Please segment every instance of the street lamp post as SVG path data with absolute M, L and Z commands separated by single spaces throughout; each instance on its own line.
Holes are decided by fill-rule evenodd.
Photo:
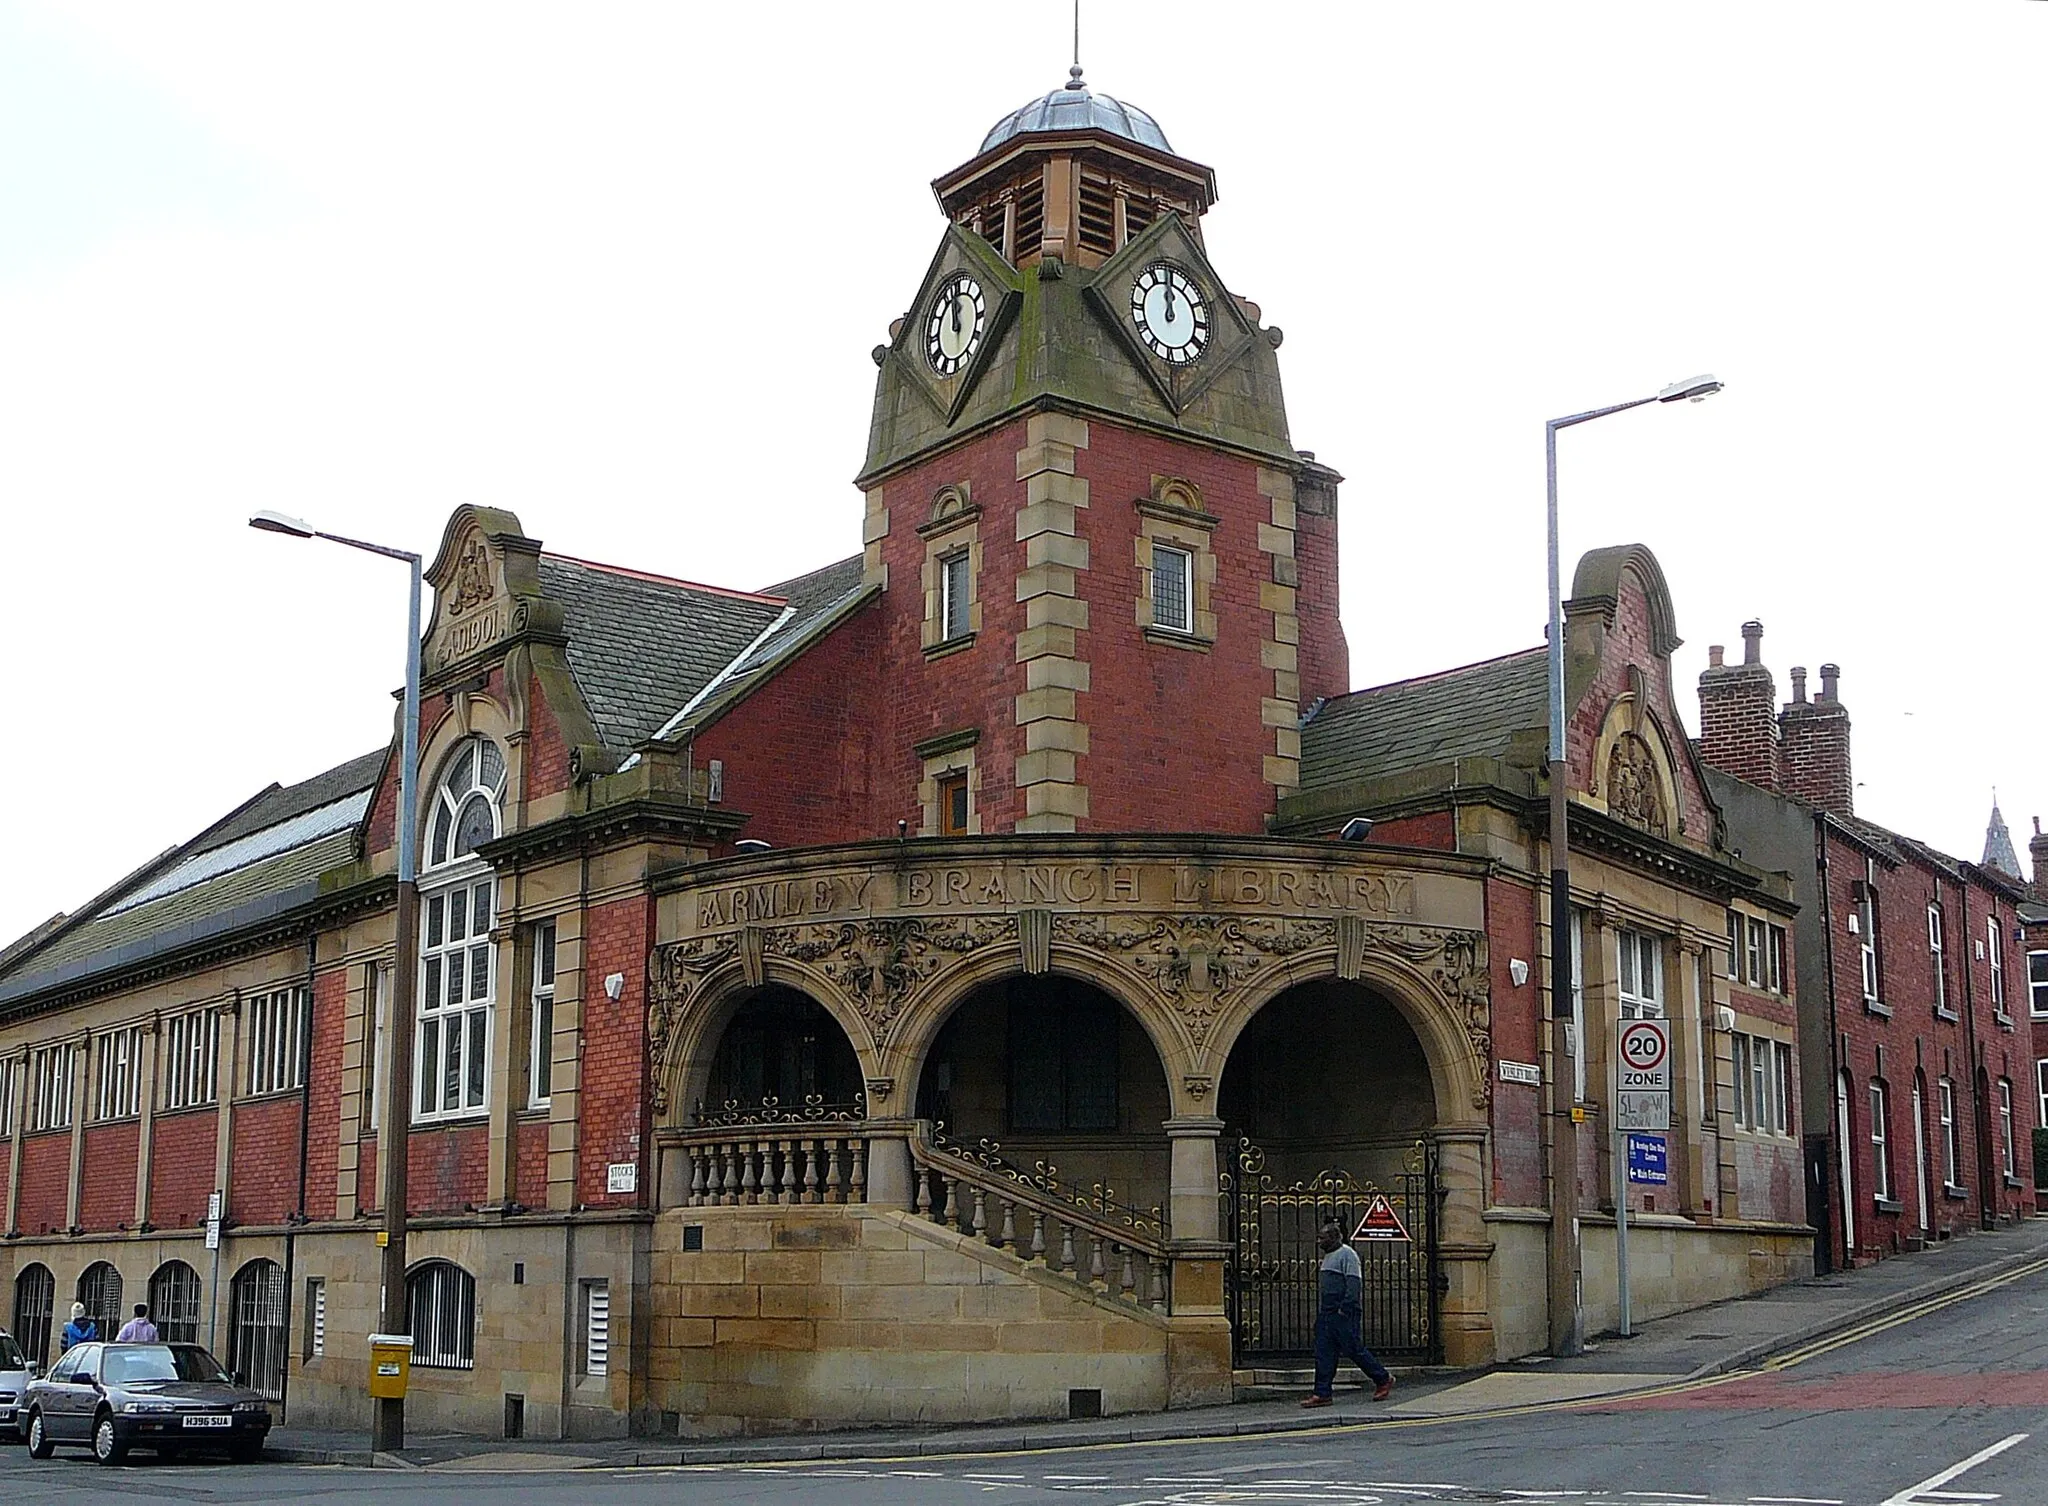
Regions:
M 1583 1315 L 1578 1284 L 1580 1259 L 1574 1074 L 1569 1065 L 1584 1043 L 1572 1041 L 1572 1001 L 1576 960 L 1572 952 L 1569 877 L 1567 759 L 1565 738 L 1564 635 L 1560 574 L 1556 439 L 1560 430 L 1654 402 L 1701 401 L 1724 386 L 1710 375 L 1673 383 L 1652 396 L 1546 421 L 1549 628 L 1547 637 L 1549 726 L 1546 768 L 1549 801 L 1552 1072 L 1551 1230 L 1548 1267 L 1550 1350 L 1554 1356 L 1573 1356 L 1583 1350 Z
M 299 519 L 265 510 L 249 518 L 252 528 L 299 538 L 318 538 L 407 563 L 409 570 L 408 611 L 398 799 L 398 870 L 395 957 L 385 1060 L 375 1065 L 385 1074 L 386 1090 L 381 1096 L 384 1124 L 378 1128 L 383 1215 L 381 1331 L 390 1335 L 410 1332 L 405 1286 L 410 1106 L 403 1099 L 411 1080 L 417 956 L 416 774 L 420 691 L 420 608 L 422 561 L 418 554 L 316 530 Z M 402 1397 L 373 1399 L 372 1450 L 395 1451 L 404 1447 L 404 1401 Z

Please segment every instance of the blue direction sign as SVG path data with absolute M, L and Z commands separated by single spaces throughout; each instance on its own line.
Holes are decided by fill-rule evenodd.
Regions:
M 1668 1151 L 1666 1139 L 1663 1135 L 1630 1133 L 1627 1138 L 1627 1167 L 1628 1181 L 1632 1184 L 1668 1185 Z

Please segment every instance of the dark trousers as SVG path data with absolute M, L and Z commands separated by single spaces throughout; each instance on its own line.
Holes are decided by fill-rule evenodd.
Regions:
M 1384 1384 L 1390 1377 L 1386 1370 L 1361 1340 L 1361 1314 L 1355 1310 L 1348 1312 L 1322 1312 L 1318 1315 L 1315 1333 L 1315 1395 L 1331 1397 L 1335 1374 L 1340 1357 L 1353 1360 L 1376 1385 Z

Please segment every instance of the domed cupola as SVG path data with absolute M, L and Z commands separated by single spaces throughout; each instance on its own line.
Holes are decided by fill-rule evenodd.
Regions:
M 1198 219 L 1217 198 L 1213 171 L 1176 154 L 1156 120 L 1144 110 L 1088 89 L 1077 62 L 1066 84 L 1008 113 L 988 131 L 975 157 L 933 183 L 934 192 L 948 217 L 987 240 L 1016 267 L 1054 258 L 1076 266 L 1096 267 L 1165 212 L 1177 211 L 1199 243 Z
M 1104 94 L 1093 94 L 1084 82 L 1080 65 L 1072 66 L 1068 83 L 1024 105 L 999 120 L 986 135 L 979 150 L 984 153 L 1020 135 L 1098 129 L 1170 154 L 1173 150 L 1155 119 L 1149 113 Z

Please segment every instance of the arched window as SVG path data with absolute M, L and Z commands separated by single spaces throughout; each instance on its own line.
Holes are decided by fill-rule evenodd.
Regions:
M 505 779 L 505 759 L 495 743 L 479 735 L 465 740 L 449 755 L 435 793 L 429 827 L 427 868 L 441 867 L 471 855 L 475 848 L 499 836 L 499 810 Z
M 162 1341 L 178 1343 L 197 1343 L 200 1312 L 200 1280 L 193 1268 L 180 1260 L 170 1260 L 161 1265 L 152 1276 L 149 1285 L 149 1309 Z
M 20 1271 L 16 1279 L 12 1334 L 25 1354 L 40 1367 L 47 1364 L 51 1335 L 55 1285 L 52 1271 L 40 1264 L 31 1264 Z
M 414 1114 L 422 1121 L 475 1115 L 485 1111 L 497 951 L 490 938 L 495 912 L 495 877 L 472 853 L 497 835 L 505 766 L 499 748 L 487 738 L 473 737 L 460 744 L 447 760 L 435 790 L 428 868 L 447 872 L 429 880 L 421 900 L 419 991 L 414 1049 L 416 1068 Z
M 284 1277 L 280 1266 L 269 1259 L 251 1260 L 236 1274 L 231 1285 L 228 1366 L 240 1382 L 272 1400 L 282 1400 L 287 1348 Z
M 474 1278 L 460 1267 L 445 1261 L 428 1261 L 414 1268 L 407 1276 L 408 1328 L 414 1340 L 411 1362 L 415 1367 L 473 1369 L 475 1361 L 476 1287 Z
M 87 1316 L 95 1323 L 100 1340 L 112 1340 L 123 1324 L 123 1282 L 119 1271 L 109 1263 L 102 1261 L 88 1266 L 79 1279 L 76 1299 L 85 1306 Z

